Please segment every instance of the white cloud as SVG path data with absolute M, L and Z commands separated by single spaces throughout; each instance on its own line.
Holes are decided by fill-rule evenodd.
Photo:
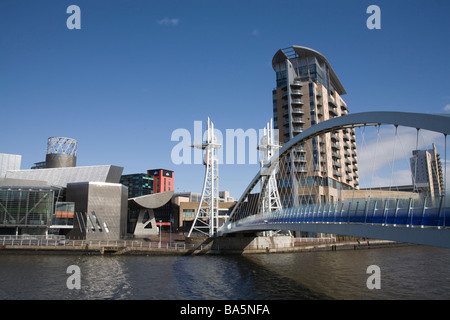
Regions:
M 450 104 L 448 104 L 444 107 L 444 111 L 450 111 Z
M 157 23 L 161 25 L 172 26 L 176 26 L 178 25 L 180 20 L 177 18 L 167 18 L 167 17 L 163 19 L 157 21 Z

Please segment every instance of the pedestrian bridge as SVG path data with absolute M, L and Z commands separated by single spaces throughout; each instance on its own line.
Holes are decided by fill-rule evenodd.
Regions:
M 272 230 L 285 230 L 345 235 L 444 247 L 450 248 L 450 198 L 445 196 L 445 190 L 438 196 L 424 192 L 405 196 L 398 196 L 402 193 L 385 191 L 382 197 L 378 197 L 381 193 L 371 195 L 369 191 L 365 197 L 342 198 L 337 201 L 324 203 L 318 199 L 307 200 L 304 195 L 300 201 L 296 190 L 301 190 L 305 194 L 309 193 L 298 184 L 283 186 L 279 184 L 273 191 L 267 192 L 271 185 L 269 177 L 273 174 L 278 182 L 286 175 L 285 164 L 292 160 L 292 151 L 304 150 L 305 142 L 328 133 L 334 134 L 342 130 L 375 126 L 378 134 L 381 125 L 395 126 L 395 134 L 388 137 L 390 142 L 400 140 L 397 134 L 398 127 L 406 127 L 416 129 L 417 136 L 415 148 L 407 150 L 411 156 L 412 149 L 418 149 L 420 132 L 425 130 L 435 133 L 434 137 L 441 136 L 443 141 L 440 145 L 444 154 L 442 177 L 446 177 L 447 136 L 450 132 L 450 116 L 397 112 L 366 112 L 339 117 L 319 123 L 300 133 L 286 143 L 261 169 L 252 180 L 230 214 L 229 218 L 217 232 L 218 237 L 233 233 Z M 336 165 L 333 161 L 333 169 L 345 160 L 340 155 L 348 150 L 336 151 Z M 271 205 L 272 200 L 271 196 L 278 192 L 282 205 Z M 395 154 L 402 142 L 393 146 L 391 169 L 394 167 Z M 296 182 L 300 181 L 305 185 L 309 182 L 297 177 Z M 379 156 L 375 147 L 373 151 L 373 159 Z M 414 181 L 413 190 L 418 189 L 419 184 Z M 310 191 L 319 186 L 310 184 Z M 289 197 L 296 200 L 291 202 L 284 200 Z M 395 185 L 393 169 L 391 179 Z M 384 152 L 383 156 L 389 153 Z
M 223 235 L 232 232 L 241 232 L 273 230 L 286 230 L 335 234 L 389 240 L 450 248 L 450 231 L 447 225 L 450 221 L 450 207 L 443 205 L 448 201 L 443 196 L 438 206 L 427 206 L 427 201 L 408 199 L 354 199 L 349 202 L 329 204 L 314 204 L 272 211 L 249 216 L 229 223 L 219 231 Z

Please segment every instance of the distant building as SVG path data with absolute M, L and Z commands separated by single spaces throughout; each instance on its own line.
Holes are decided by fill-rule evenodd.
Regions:
M 149 176 L 153 176 L 153 192 L 156 193 L 165 192 L 174 190 L 174 172 L 170 170 L 164 169 L 151 169 L 153 170 L 148 170 L 147 173 Z
M 413 187 L 418 191 L 433 198 L 437 198 L 441 196 L 445 195 L 444 180 L 441 161 L 439 152 L 438 154 L 434 143 L 432 149 L 426 150 L 412 150 L 413 155 L 410 159 L 410 164 Z
M 187 192 L 174 194 L 172 201 L 173 212 L 176 212 L 177 219 L 176 220 L 178 223 L 175 227 L 177 226 L 179 230 L 188 232 L 192 224 L 201 199 L 201 193 Z M 220 223 L 223 223 L 228 217 L 236 202 L 232 196 L 231 198 L 229 191 L 219 191 L 219 215 Z
M 122 175 L 120 179 L 120 183 L 128 187 L 128 197 L 131 198 L 137 197 L 145 195 L 153 194 L 154 183 L 154 179 L 152 175 L 149 175 L 145 173 L 139 173 L 133 174 Z
M 230 192 L 228 191 L 219 191 L 219 202 L 233 202 L 234 200 L 234 198 L 230 196 Z
M 179 202 L 179 223 L 178 227 L 184 231 L 189 231 L 194 220 L 199 204 L 199 202 Z M 236 203 L 236 200 L 231 202 L 219 202 L 219 225 L 221 226 L 228 218 L 231 211 Z M 207 219 L 205 216 L 205 222 Z
M 21 155 L 9 154 L 0 153 L 0 178 L 4 178 L 6 177 L 6 173 L 10 170 L 20 170 L 21 164 Z

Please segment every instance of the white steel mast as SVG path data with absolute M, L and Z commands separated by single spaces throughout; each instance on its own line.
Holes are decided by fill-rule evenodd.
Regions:
M 272 159 L 272 157 L 278 157 L 278 151 L 281 147 L 274 142 L 274 131 L 272 127 L 272 118 L 264 129 L 264 133 L 257 150 L 262 151 L 261 168 L 262 172 L 261 185 L 262 192 L 261 211 L 263 213 L 282 209 L 280 198 L 277 185 L 276 177 L 278 162 L 276 158 Z M 271 160 L 272 160 L 272 164 L 271 168 L 262 168 Z M 265 175 L 264 173 L 263 170 L 267 170 Z M 263 189 L 265 184 L 265 189 Z
M 189 232 L 188 237 L 191 237 L 192 232 L 195 230 L 210 237 L 213 237 L 217 231 L 219 222 L 218 218 L 219 214 L 219 180 L 218 163 L 217 150 L 222 146 L 217 143 L 217 139 L 214 133 L 214 125 L 208 117 L 207 122 L 207 132 L 206 141 L 200 145 L 193 145 L 192 147 L 205 150 L 204 155 L 205 175 L 203 189 L 200 201 L 195 216 L 193 223 Z

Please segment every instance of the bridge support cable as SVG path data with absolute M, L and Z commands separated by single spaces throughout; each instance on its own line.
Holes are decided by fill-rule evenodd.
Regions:
M 258 186 L 263 190 L 265 185 L 262 170 L 254 177 L 233 209 L 227 222 L 220 230 L 220 234 L 250 230 L 300 230 L 304 227 L 304 231 L 313 230 L 325 233 L 343 234 L 352 228 L 346 226 L 358 224 L 392 228 L 407 228 L 413 230 L 435 228 L 447 229 L 445 224 L 446 216 L 450 214 L 450 208 L 446 207 L 445 197 L 441 196 L 437 202 L 426 196 L 415 199 L 419 196 L 399 196 L 402 189 L 398 188 L 394 191 L 399 174 L 394 172 L 394 166 L 399 166 L 404 181 L 407 174 L 416 171 L 409 160 L 413 146 L 412 138 L 405 142 L 407 147 L 403 151 L 398 148 L 397 143 L 404 147 L 398 129 L 402 127 L 416 129 L 415 148 L 419 148 L 418 139 L 423 130 L 444 134 L 444 150 L 445 155 L 444 176 L 446 176 L 446 137 L 450 132 L 450 117 L 437 115 L 394 112 L 368 112 L 334 118 L 317 124 L 291 138 L 279 151 L 277 159 L 279 166 L 275 173 L 282 209 L 269 212 L 262 212 L 257 200 Z M 313 166 L 323 160 L 314 161 L 314 153 L 320 153 L 320 145 L 329 143 L 328 138 L 332 135 L 342 139 L 347 130 L 359 128 L 364 132 L 368 126 L 377 126 L 377 146 L 365 155 L 366 160 L 374 161 L 376 156 L 388 161 L 390 175 L 379 179 L 378 168 L 372 167 L 372 184 L 376 180 L 387 181 L 389 185 L 372 192 L 372 185 L 366 191 L 373 194 L 368 198 L 363 197 L 358 187 L 348 191 L 346 195 L 360 193 L 351 200 L 342 201 L 337 197 L 332 201 L 306 196 L 315 188 L 324 188 L 324 185 L 312 186 L 308 184 L 314 180 L 303 176 L 299 173 L 293 180 L 305 183 L 305 188 L 298 193 L 305 201 L 298 206 L 283 206 L 293 184 L 285 177 L 292 169 L 292 163 L 305 164 L 304 169 L 318 169 L 323 178 L 332 176 L 333 172 L 323 170 L 321 166 Z M 346 148 L 336 148 L 334 158 L 330 170 L 345 162 Z M 380 141 L 380 125 L 395 125 L 395 132 L 385 141 Z M 305 153 L 305 158 L 298 158 L 293 162 L 289 157 L 294 151 Z M 390 156 L 385 148 L 387 144 L 392 146 L 392 141 L 394 146 Z M 272 169 L 274 158 L 263 167 Z M 393 193 L 384 198 L 379 198 L 384 192 Z M 396 162 L 402 159 L 406 162 L 403 166 Z M 315 224 L 314 228 L 307 227 L 311 223 Z M 376 148 L 378 154 L 372 155 Z M 330 228 L 325 225 L 337 225 Z M 328 137 L 322 141 L 320 137 Z M 314 182 L 327 180 L 318 179 Z
M 394 172 L 395 157 L 396 147 L 398 135 L 398 125 L 394 125 L 395 127 L 394 141 L 392 158 L 391 163 L 391 172 L 389 186 L 389 193 L 391 190 L 392 184 L 392 180 Z

